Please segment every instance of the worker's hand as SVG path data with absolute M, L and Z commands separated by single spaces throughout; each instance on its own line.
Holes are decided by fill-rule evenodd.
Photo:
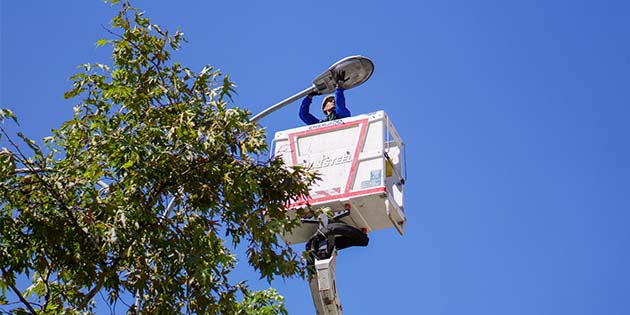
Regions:
M 322 94 L 316 91 L 313 92 L 309 93 L 307 96 L 312 99 L 313 97 Z
M 348 79 L 345 76 L 345 70 L 340 70 L 336 72 L 335 77 L 337 85 L 337 87 L 343 87 L 344 82 Z

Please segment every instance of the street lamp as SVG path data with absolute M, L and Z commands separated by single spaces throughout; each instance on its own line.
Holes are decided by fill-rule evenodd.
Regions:
M 314 79 L 311 86 L 298 93 L 267 108 L 253 117 L 251 121 L 256 122 L 275 111 L 299 99 L 312 93 L 325 94 L 332 93 L 336 89 L 335 74 L 338 71 L 345 71 L 346 79 L 344 86 L 345 89 L 350 89 L 363 83 L 369 79 L 375 69 L 372 61 L 364 56 L 357 55 L 344 58 L 338 61 Z

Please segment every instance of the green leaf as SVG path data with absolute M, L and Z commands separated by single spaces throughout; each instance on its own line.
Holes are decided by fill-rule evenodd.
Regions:
M 130 168 L 131 167 L 135 164 L 135 161 L 133 160 L 129 160 L 121 166 L 121 168 L 126 169 Z
M 109 41 L 105 39 L 101 39 L 96 42 L 96 47 L 100 47 L 106 45 L 108 42 Z
M 8 118 L 12 120 L 16 123 L 18 123 L 17 118 L 13 111 L 9 109 L 0 108 L 0 123 L 3 123 L 5 118 Z

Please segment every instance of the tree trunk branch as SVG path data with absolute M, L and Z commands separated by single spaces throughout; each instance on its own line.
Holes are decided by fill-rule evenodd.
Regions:
M 18 297 L 23 304 L 27 307 L 32 314 L 37 314 L 36 310 L 33 307 L 24 297 L 19 290 L 14 284 L 7 281 L 7 282 L 9 286 Z M 8 272 L 3 268 L 2 267 L 2 271 L 3 277 L 4 277 L 8 279 Z

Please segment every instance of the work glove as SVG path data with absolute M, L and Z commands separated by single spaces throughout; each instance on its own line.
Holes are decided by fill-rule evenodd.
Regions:
M 314 91 L 310 93 L 307 95 L 311 98 L 315 97 L 313 96 L 321 95 L 321 93 L 317 91 Z
M 336 82 L 339 83 L 343 83 L 348 79 L 346 78 L 345 77 L 345 70 L 338 70 L 335 75 Z
M 344 88 L 344 84 L 345 82 L 348 78 L 345 77 L 345 70 L 338 70 L 335 74 L 336 84 L 337 88 Z

